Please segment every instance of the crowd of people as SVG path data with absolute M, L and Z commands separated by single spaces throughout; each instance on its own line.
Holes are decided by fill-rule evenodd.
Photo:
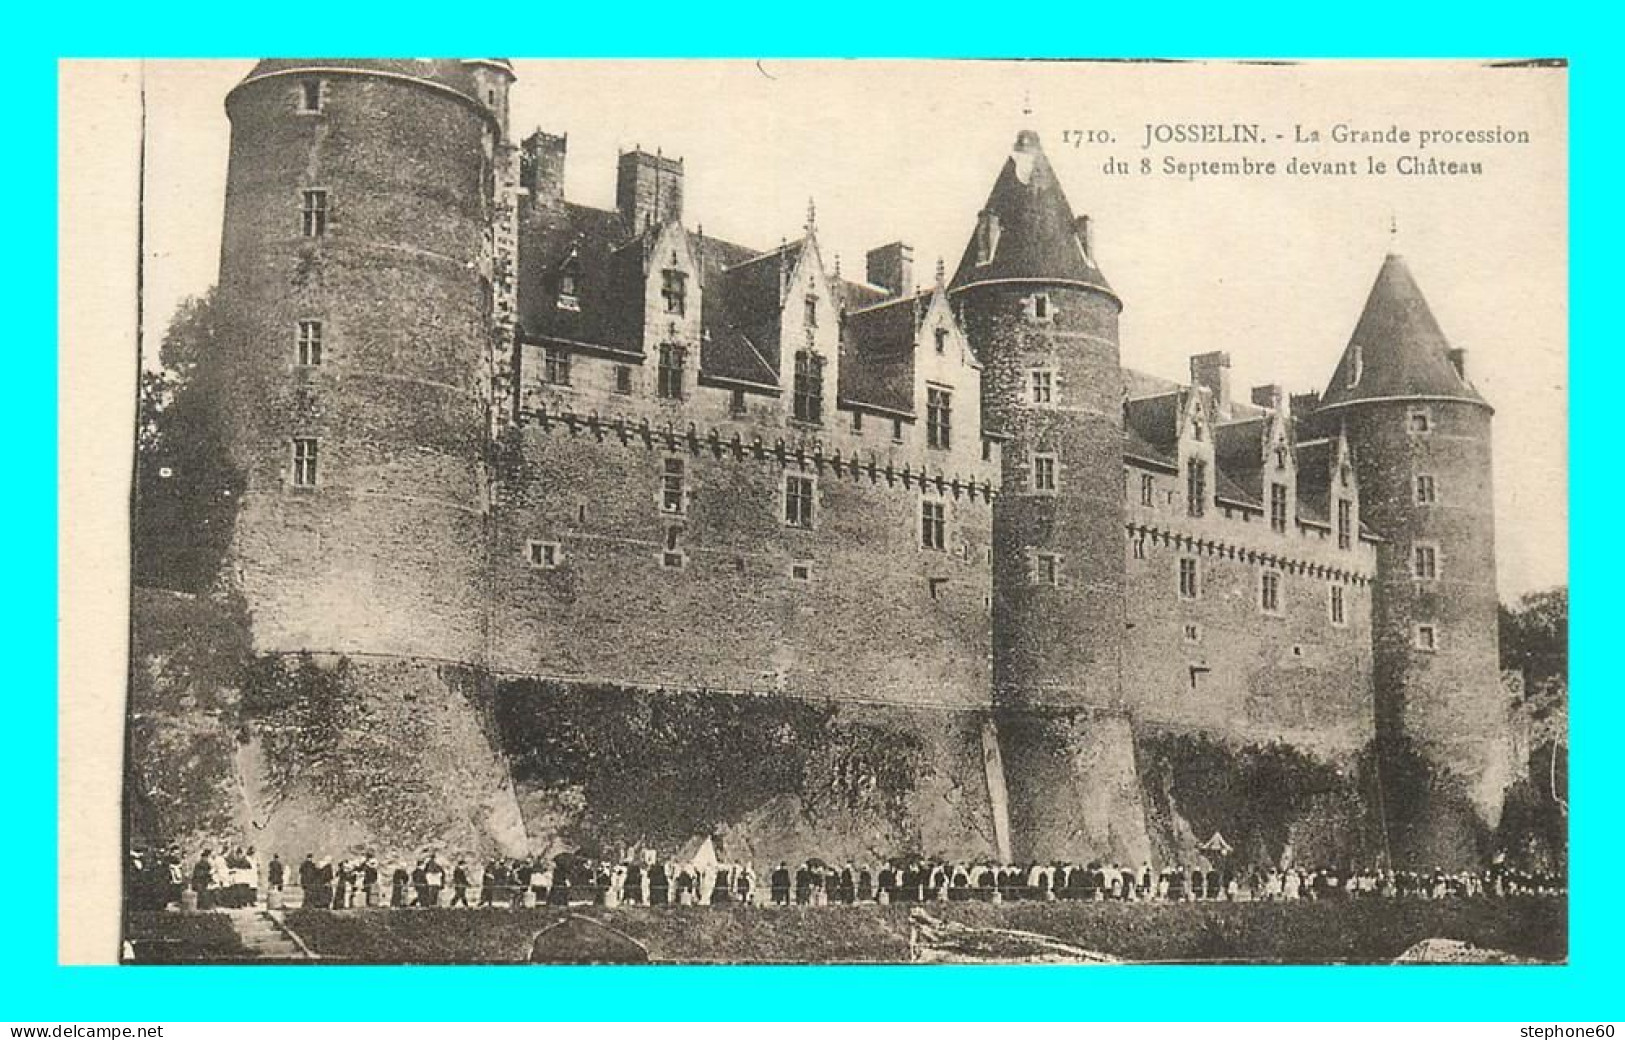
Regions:
M 650 857 L 611 862 L 566 853 L 552 858 L 497 858 L 482 863 L 430 854 L 411 863 L 384 863 L 370 853 L 337 861 L 308 854 L 293 870 L 276 854 L 261 869 L 253 849 L 204 849 L 188 869 L 174 848 L 132 852 L 129 875 L 133 908 L 159 909 L 172 905 L 210 909 L 252 906 L 265 903 L 339 909 L 366 907 L 512 907 L 577 904 L 654 906 L 887 904 L 964 901 L 1065 900 L 1176 903 L 1207 901 L 1288 902 L 1359 898 L 1439 898 L 1563 894 L 1565 882 L 1556 876 L 1511 868 L 1499 861 L 1480 871 L 1306 868 L 1294 866 L 1170 866 L 1054 863 L 1020 866 L 921 859 L 833 865 L 819 859 L 778 864 L 759 873 L 752 863 L 682 863 Z

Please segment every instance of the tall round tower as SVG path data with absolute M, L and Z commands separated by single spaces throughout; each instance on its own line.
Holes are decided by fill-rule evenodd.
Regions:
M 1362 521 L 1380 536 L 1373 606 L 1374 676 L 1379 747 L 1390 847 L 1396 863 L 1422 868 L 1476 865 L 1489 830 L 1497 822 L 1511 767 L 1507 698 L 1500 681 L 1491 458 L 1491 407 L 1465 377 L 1465 352 L 1451 349 L 1402 257 L 1388 255 L 1314 419 L 1319 426 L 1346 429 L 1359 477 Z
M 983 364 L 983 422 L 1005 436 L 1001 490 L 993 509 L 993 673 L 1008 791 L 1012 842 L 1017 860 L 1110 856 L 1137 863 L 1146 853 L 1144 820 L 1134 771 L 1132 737 L 1122 698 L 1123 587 L 1122 417 L 1118 322 L 1121 304 L 1093 260 L 1087 218 L 1076 220 L 1035 132 L 1021 131 L 979 218 L 950 289 L 968 335 Z
M 483 657 L 484 438 L 490 382 L 491 215 L 493 154 L 501 142 L 511 70 L 493 61 L 312 59 L 263 61 L 226 98 L 232 127 L 219 290 L 230 331 L 207 367 L 227 416 L 227 441 L 246 482 L 227 577 L 247 602 L 257 649 L 359 652 L 477 662 Z
M 391 855 L 414 855 L 429 842 L 515 853 L 524 847 L 523 825 L 504 761 L 492 742 L 486 677 L 488 484 L 486 466 L 493 365 L 493 213 L 511 69 L 499 61 L 310 59 L 262 61 L 226 98 L 232 128 L 218 297 L 224 315 L 218 346 L 200 366 L 199 380 L 219 407 L 226 446 L 243 489 L 220 584 L 244 604 L 253 646 L 299 696 L 245 698 L 245 729 L 264 767 L 243 786 L 257 841 L 267 846 L 340 849 L 360 845 Z M 295 654 L 311 652 L 317 675 Z

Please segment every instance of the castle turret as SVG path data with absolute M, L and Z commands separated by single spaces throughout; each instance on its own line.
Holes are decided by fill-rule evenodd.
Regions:
M 1491 456 L 1491 407 L 1467 380 L 1461 351 L 1452 351 L 1403 259 L 1389 254 L 1313 420 L 1328 429 L 1345 428 L 1359 476 L 1361 520 L 1381 538 L 1373 607 L 1374 677 L 1389 840 L 1395 861 L 1419 867 L 1471 865 L 1480 862 L 1478 844 L 1497 820 L 1509 770 L 1507 708 L 1499 677 Z
M 200 374 L 221 406 L 228 448 L 244 486 L 223 581 L 246 607 L 254 649 L 271 655 L 304 652 L 366 663 L 350 670 L 343 721 L 365 721 L 392 744 L 426 803 L 411 808 L 422 819 L 396 820 L 383 776 L 367 781 L 378 756 L 340 740 L 332 758 L 356 776 L 357 801 L 344 812 L 324 803 L 288 818 L 324 848 L 382 832 L 397 841 L 435 828 L 481 844 L 504 811 L 489 749 L 457 683 L 435 670 L 483 663 L 485 651 L 486 436 L 492 380 L 493 212 L 511 72 L 502 61 L 296 59 L 261 62 L 226 98 L 232 128 L 219 289 L 228 329 Z M 444 814 L 481 791 L 495 801 L 449 822 Z M 485 836 L 469 828 L 484 815 Z
M 1146 854 L 1144 822 L 1133 766 L 1132 736 L 1122 697 L 1123 586 L 1122 422 L 1118 333 L 1120 302 L 1095 263 L 1036 133 L 1022 130 L 992 190 L 952 282 L 951 295 L 984 368 L 982 391 L 985 424 L 1008 437 L 1002 456 L 1002 487 L 993 516 L 993 621 L 994 689 L 1008 784 L 1014 852 L 1017 859 L 1112 857 L 1137 864 Z

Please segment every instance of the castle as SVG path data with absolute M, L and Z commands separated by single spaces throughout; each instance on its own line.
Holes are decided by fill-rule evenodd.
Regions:
M 1172 765 L 1150 761 L 1156 734 L 1196 734 L 1224 746 L 1287 745 L 1350 776 L 1367 748 L 1404 745 L 1430 769 L 1430 797 L 1363 810 L 1413 818 L 1393 858 L 1461 862 L 1494 820 L 1506 774 L 1505 706 L 1498 675 L 1489 406 L 1472 386 L 1401 258 L 1388 256 L 1324 393 L 1290 397 L 1274 386 L 1235 393 L 1225 353 L 1194 356 L 1187 386 L 1121 367 L 1118 297 L 1096 262 L 1089 217 L 1076 217 L 1034 132 L 1018 134 L 954 269 L 918 279 L 907 244 L 872 249 L 862 281 L 844 276 L 821 247 L 812 213 L 800 239 L 763 251 L 705 236 L 685 221 L 682 160 L 636 150 L 620 155 L 614 211 L 581 206 L 563 197 L 567 139 L 539 131 L 515 143 L 507 121 L 514 71 L 505 60 L 263 60 L 226 98 L 232 129 L 219 292 L 232 318 L 197 378 L 217 397 L 243 488 L 222 582 L 245 603 L 256 652 L 347 660 L 351 699 L 368 723 L 353 742 L 386 741 L 410 775 L 363 776 L 339 803 L 293 786 L 272 829 L 291 840 L 335 834 L 401 847 L 434 834 L 469 848 L 517 845 L 581 827 L 602 794 L 583 788 L 569 806 L 518 778 L 503 698 L 594 697 L 602 689 L 828 706 L 829 775 L 852 792 L 813 811 L 810 787 L 737 792 L 737 814 L 684 826 L 725 829 L 759 861 L 789 855 L 906 851 L 1010 860 L 1173 857 L 1232 821 L 1167 803 Z M 868 794 L 883 763 L 857 745 L 887 732 L 909 742 L 908 775 L 878 802 Z M 643 753 L 618 761 L 647 790 L 663 784 Z M 378 807 L 407 796 L 420 821 Z M 1287 839 L 1313 844 L 1308 810 Z M 1374 855 L 1348 835 L 1340 855 Z

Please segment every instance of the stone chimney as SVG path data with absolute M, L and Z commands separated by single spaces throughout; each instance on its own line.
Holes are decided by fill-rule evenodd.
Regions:
M 1095 254 L 1094 232 L 1092 219 L 1086 215 L 1080 215 L 1075 218 L 1075 232 L 1079 242 L 1086 256 L 1091 264 L 1096 263 Z
M 533 205 L 556 206 L 562 203 L 564 196 L 564 182 L 568 135 L 553 135 L 539 129 L 521 143 L 521 187 L 528 191 Z
M 658 152 L 651 154 L 636 148 L 619 156 L 616 199 L 618 211 L 628 232 L 635 235 L 672 220 L 682 219 L 683 164 L 681 159 L 669 159 Z
M 1251 394 L 1252 403 L 1260 407 L 1279 412 L 1284 411 L 1286 404 L 1286 399 L 1282 387 L 1278 384 L 1267 384 L 1252 388 Z
M 1467 351 L 1463 348 L 1450 348 L 1447 352 L 1448 359 L 1458 375 L 1464 382 L 1467 378 L 1466 369 L 1466 355 Z
M 868 250 L 866 261 L 866 279 L 868 283 L 886 290 L 891 297 L 899 297 L 913 291 L 914 285 L 912 261 L 913 247 L 902 242 L 895 242 Z
M 1229 419 L 1231 414 L 1231 360 L 1228 352 L 1216 351 L 1190 357 L 1190 376 L 1192 385 L 1207 389 L 1214 404 L 1217 416 L 1221 419 Z

